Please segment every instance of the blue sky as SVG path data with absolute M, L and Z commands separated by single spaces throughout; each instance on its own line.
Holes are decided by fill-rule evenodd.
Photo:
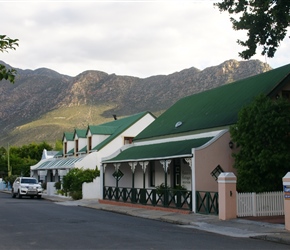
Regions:
M 86 70 L 97 70 L 112 74 L 145 77 L 162 74 L 170 74 L 187 68 L 194 67 L 201 69 L 217 65 L 229 59 L 243 60 L 237 55 L 243 48 L 237 44 L 236 40 L 246 38 L 245 32 L 233 30 L 227 13 L 220 13 L 213 5 L 214 1 L 147 1 L 25 1 L 11 1 L 0 1 L 1 15 L 0 14 L 1 33 L 19 39 L 19 46 L 16 51 L 1 54 L 0 59 L 14 67 L 24 69 L 50 68 L 60 73 L 74 76 Z M 290 44 L 289 33 L 273 59 L 258 55 L 252 58 L 267 62 L 274 68 L 290 63 Z

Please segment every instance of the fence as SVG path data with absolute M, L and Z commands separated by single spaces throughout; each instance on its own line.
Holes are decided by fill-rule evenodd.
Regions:
M 0 190 L 11 190 L 11 186 L 9 182 L 8 186 L 3 180 L 1 183 L 0 181 Z
M 153 206 L 158 206 L 188 210 L 192 211 L 192 192 L 190 191 L 174 189 L 163 189 L 158 192 L 156 189 L 149 188 L 145 189 L 141 188 L 133 188 L 104 186 L 103 199 L 119 201 L 123 202 L 139 204 Z
M 237 193 L 237 217 L 254 216 L 265 216 L 284 215 L 284 194 L 281 190 L 281 192 L 270 192 L 255 194 L 257 193 Z

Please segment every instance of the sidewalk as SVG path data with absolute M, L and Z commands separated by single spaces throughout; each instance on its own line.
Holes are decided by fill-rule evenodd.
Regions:
M 206 215 L 190 213 L 182 213 L 177 210 L 157 210 L 150 207 L 145 208 L 138 205 L 134 206 L 131 204 L 125 205 L 127 204 L 117 202 L 92 199 L 77 200 L 75 201 L 65 197 L 51 196 L 44 195 L 43 198 L 56 202 L 61 205 L 72 206 L 80 206 L 113 212 L 122 214 L 167 222 L 177 224 L 183 227 L 191 228 L 233 237 L 245 237 L 277 242 L 290 245 L 290 231 L 286 231 L 283 224 L 279 224 L 243 219 L 239 218 L 227 221 L 219 220 L 218 216 L 212 215 Z

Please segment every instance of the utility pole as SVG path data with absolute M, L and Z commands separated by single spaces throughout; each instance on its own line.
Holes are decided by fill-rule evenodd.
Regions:
M 12 173 L 12 170 L 10 164 L 10 153 L 9 144 L 8 142 L 7 156 L 8 170 L 8 177 L 10 177 Z

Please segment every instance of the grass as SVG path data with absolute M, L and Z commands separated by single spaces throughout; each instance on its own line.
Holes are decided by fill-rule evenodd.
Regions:
M 27 145 L 31 143 L 40 143 L 45 141 L 54 147 L 56 140 L 62 140 L 63 134 L 65 132 L 73 132 L 75 128 L 82 129 L 86 129 L 88 125 L 96 125 L 111 121 L 113 120 L 113 116 L 111 117 L 104 117 L 102 114 L 106 111 L 116 108 L 112 105 L 108 105 L 88 106 L 77 106 L 61 108 L 52 111 L 48 113 L 36 120 L 17 127 L 9 134 L 0 138 L 0 146 L 6 147 L 8 142 L 12 146 L 18 146 Z M 153 114 L 157 117 L 163 112 L 162 111 L 157 112 Z M 117 116 L 120 118 L 122 116 Z
M 63 132 L 73 132 L 75 128 L 86 129 L 88 125 L 95 125 L 104 123 L 113 120 L 113 117 L 107 118 L 103 117 L 102 114 L 104 111 L 109 110 L 113 108 L 112 106 L 105 105 L 103 106 L 78 106 L 62 108 L 52 111 L 43 116 L 36 120 L 31 122 L 15 128 L 11 133 L 4 138 L 0 138 L 0 145 L 7 145 L 8 141 L 10 145 L 18 146 L 25 145 L 34 142 L 38 143 L 45 141 L 53 146 L 56 140 L 62 140 Z

